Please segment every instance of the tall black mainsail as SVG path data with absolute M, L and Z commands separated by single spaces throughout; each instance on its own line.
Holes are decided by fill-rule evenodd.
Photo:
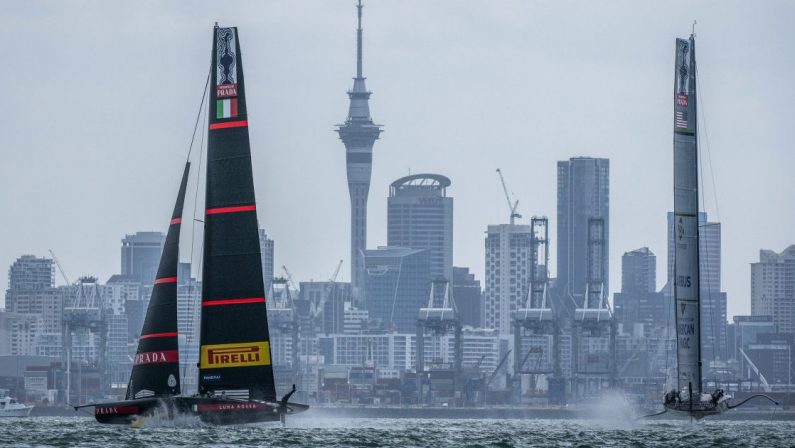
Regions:
M 241 400 L 261 400 L 272 401 L 276 400 L 263 282 L 249 139 L 244 77 L 237 28 L 215 27 L 214 34 L 211 73 L 206 185 L 206 198 L 201 319 L 199 393 L 230 397 Z
M 176 203 L 174 208 L 142 330 L 140 336 L 126 395 L 127 400 L 156 397 L 180 395 L 180 390 L 177 312 L 177 277 L 180 233 L 184 201 L 190 165 L 188 161 L 185 166 Z

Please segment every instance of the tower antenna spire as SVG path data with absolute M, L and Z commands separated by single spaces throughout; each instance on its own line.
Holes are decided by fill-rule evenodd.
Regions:
M 358 10 L 358 16 L 357 39 L 357 78 L 362 78 L 362 10 L 363 6 L 362 4 L 362 0 L 358 0 L 358 4 L 356 6 Z

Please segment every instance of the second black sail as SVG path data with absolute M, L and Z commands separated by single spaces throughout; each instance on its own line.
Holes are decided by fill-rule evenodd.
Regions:
M 151 397 L 173 396 L 181 394 L 179 368 L 177 309 L 177 276 L 181 222 L 185 195 L 190 166 L 189 161 L 185 166 L 177 199 L 171 219 L 146 315 L 140 336 L 126 395 L 127 400 Z

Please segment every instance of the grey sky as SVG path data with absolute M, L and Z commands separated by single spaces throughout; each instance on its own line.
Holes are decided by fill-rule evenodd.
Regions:
M 717 189 L 713 194 L 709 166 L 705 164 L 706 211 L 723 222 L 723 287 L 729 294 L 729 315 L 750 312 L 750 267 L 762 247 L 778 251 L 795 242 L 795 158 L 792 141 L 795 115 L 795 3 L 721 1 L 681 2 L 581 2 L 368 0 L 364 10 L 365 68 L 374 119 L 386 129 L 375 147 L 369 206 L 368 242 L 371 247 L 385 244 L 388 183 L 408 172 L 439 172 L 453 179 L 449 193 L 455 198 L 454 264 L 471 267 L 482 281 L 485 226 L 507 221 L 508 210 L 494 169 L 501 167 L 525 217 L 547 214 L 556 228 L 556 161 L 579 155 L 611 158 L 611 286 L 620 288 L 620 256 L 626 251 L 648 245 L 658 256 L 658 288 L 665 280 L 665 213 L 672 208 L 672 103 L 674 38 L 688 36 L 695 18 L 701 93 Z M 0 77 L 4 114 L 0 124 L 0 201 L 4 231 L 0 233 L 0 269 L 4 270 L 22 253 L 45 254 L 52 247 L 70 275 L 95 274 L 103 280 L 119 270 L 119 239 L 138 230 L 166 230 L 208 65 L 213 21 L 239 27 L 247 85 L 251 136 L 260 223 L 276 241 L 276 266 L 286 264 L 298 279 L 326 279 L 343 257 L 343 278 L 348 281 L 349 209 L 343 146 L 332 129 L 345 118 L 355 64 L 355 11 L 353 0 L 283 1 L 90 2 L 4 2 L 0 4 L 0 45 L 5 56 Z M 182 259 L 189 259 L 190 240 L 184 237 Z

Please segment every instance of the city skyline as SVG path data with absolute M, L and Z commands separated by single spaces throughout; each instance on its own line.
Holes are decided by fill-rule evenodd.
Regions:
M 175 177 L 187 147 L 203 79 L 198 68 L 206 63 L 207 16 L 238 24 L 246 37 L 247 77 L 254 80 L 249 97 L 260 225 L 279 243 L 275 266 L 287 265 L 299 279 L 325 279 L 335 262 L 347 254 L 347 239 L 328 236 L 349 234 L 342 151 L 329 123 L 337 123 L 353 66 L 355 17 L 351 3 L 316 3 L 309 17 L 282 5 L 245 5 L 261 14 L 244 14 L 245 6 L 196 5 L 203 14 L 143 8 L 117 28 L 112 20 L 126 8 L 93 8 L 83 20 L 55 3 L 29 7 L 3 6 L 8 27 L 0 35 L 24 51 L 27 69 L 1 74 L 8 104 L 28 104 L 33 95 L 40 103 L 21 109 L 0 125 L 4 150 L 0 156 L 2 187 L 9 193 L 0 198 L 11 231 L 0 238 L 0 265 L 8 266 L 21 254 L 43 256 L 52 248 L 72 278 L 92 273 L 104 281 L 119 270 L 117 247 L 122 235 L 142 230 L 165 231 Z M 559 17 L 556 9 L 521 4 L 503 11 L 476 5 L 468 10 L 414 2 L 401 7 L 387 3 L 366 4 L 367 72 L 379 121 L 389 124 L 373 166 L 367 248 L 386 244 L 386 196 L 390 181 L 410 172 L 437 172 L 451 178 L 456 199 L 454 266 L 467 266 L 483 281 L 483 233 L 487 225 L 507 222 L 507 211 L 494 169 L 501 166 L 525 216 L 549 215 L 553 255 L 556 251 L 555 162 L 579 155 L 611 159 L 611 223 L 610 272 L 620 272 L 620 254 L 641 246 L 665 254 L 666 214 L 673 206 L 671 178 L 670 82 L 673 38 L 689 34 L 691 18 L 677 16 L 680 7 L 655 5 L 641 17 L 665 16 L 668 20 L 628 22 L 612 8 L 586 8 L 556 26 L 561 42 L 536 39 Z M 739 7 L 717 14 L 698 4 L 691 12 L 699 21 L 701 84 L 721 213 L 716 213 L 709 168 L 705 166 L 707 213 L 723 225 L 724 290 L 729 294 L 729 316 L 750 312 L 750 266 L 762 248 L 781 251 L 790 245 L 795 216 L 790 206 L 795 182 L 786 170 L 794 164 L 785 123 L 792 111 L 794 61 L 780 56 L 794 35 L 784 19 L 792 7 L 763 11 Z M 71 115 L 65 109 L 86 91 L 96 92 L 97 109 Z M 62 16 L 45 41 L 25 25 L 50 15 Z M 458 44 L 429 30 L 456 34 L 458 28 L 473 30 Z M 658 256 L 657 287 L 662 287 L 665 258 Z M 622 79 L 623 96 L 603 87 Z M 190 231 L 186 228 L 181 259 L 188 257 Z M 474 133 L 485 121 L 500 132 Z M 112 36 L 113 48 L 97 41 L 98 33 Z M 751 12 L 765 16 L 753 24 L 744 20 Z M 44 123 L 37 135 L 29 134 L 30 123 Z M 59 72 L 40 68 L 39 63 L 61 65 Z M 76 56 L 88 48 L 95 55 L 86 61 Z M 610 298 L 621 281 L 614 273 Z M 619 38 L 630 33 L 638 34 L 632 43 Z M 518 7 L 528 14 L 507 14 Z M 52 108 L 39 107 L 45 97 Z M 401 31 L 409 23 L 415 33 Z M 100 25 L 81 27 L 84 20 Z M 305 54 L 293 54 L 298 44 Z

